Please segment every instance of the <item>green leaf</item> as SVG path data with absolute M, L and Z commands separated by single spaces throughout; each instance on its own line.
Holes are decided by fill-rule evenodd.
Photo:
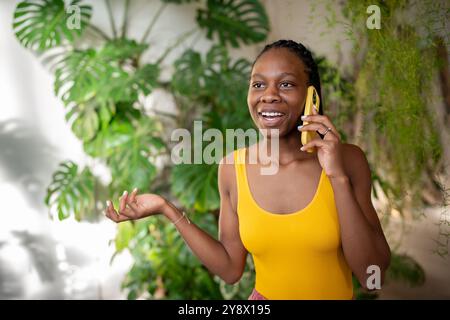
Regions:
M 140 55 L 148 48 L 148 44 L 142 44 L 138 43 L 134 40 L 123 38 L 115 39 L 107 42 L 101 50 L 100 49 L 99 55 L 108 59 L 108 60 L 115 61 L 131 59 L 137 58 Z
M 88 49 L 83 51 L 77 51 L 69 52 L 61 62 L 55 72 L 55 82 L 54 86 L 56 95 L 61 95 L 61 99 L 66 105 L 72 102 L 77 104 L 87 101 L 96 95 L 102 86 L 99 84 L 106 83 L 106 78 L 113 74 L 117 77 L 124 77 L 123 71 L 108 62 L 109 61 L 98 55 L 94 49 Z
M 98 111 L 98 112 L 101 125 L 102 128 L 106 128 L 114 115 L 115 115 L 116 111 L 116 106 L 111 100 L 106 103 L 101 105 Z
M 88 168 L 86 168 L 80 172 L 77 165 L 72 161 L 68 161 L 60 164 L 58 169 L 53 175 L 51 183 L 47 189 L 47 193 L 45 199 L 45 203 L 51 210 L 56 209 L 60 220 L 66 219 L 72 214 L 78 221 L 86 217 L 91 217 L 95 211 L 94 195 L 94 177 Z
M 208 0 L 207 5 L 207 9 L 198 9 L 197 14 L 197 21 L 200 27 L 207 29 L 207 38 L 212 40 L 213 34 L 217 34 L 220 43 L 225 45 L 229 43 L 234 47 L 239 47 L 239 41 L 248 44 L 257 43 L 265 40 L 269 31 L 269 21 L 263 5 L 257 0 Z
M 134 61 L 147 47 L 146 45 L 139 45 L 134 41 L 122 39 L 108 42 L 99 50 L 92 49 L 73 51 L 67 54 L 56 69 L 55 94 L 60 95 L 65 104 L 73 103 L 78 104 L 93 98 L 100 104 L 123 101 L 128 102 L 136 101 L 140 93 L 148 95 L 156 85 L 160 70 L 158 66 L 153 64 L 147 64 L 137 69 L 133 67 Z
M 387 271 L 387 277 L 390 279 L 407 283 L 411 286 L 419 286 L 425 283 L 425 272 L 421 266 L 412 258 L 407 255 L 403 254 L 399 254 L 393 253 L 391 257 L 391 261 L 390 266 Z
M 175 70 L 172 80 L 171 84 L 175 91 L 176 91 L 183 95 L 194 98 L 199 97 L 201 94 L 205 83 L 204 74 L 204 67 L 201 56 L 200 54 L 192 50 L 186 50 L 180 58 L 176 60 L 174 64 Z
M 246 112 L 245 117 L 248 118 L 248 112 L 246 108 L 242 108 L 242 105 L 246 105 L 246 101 L 248 86 L 248 79 L 251 68 L 250 62 L 244 59 L 240 59 L 232 63 L 227 50 L 224 46 L 216 45 L 211 47 L 203 60 L 200 54 L 192 50 L 187 50 L 174 64 L 176 70 L 172 82 L 172 88 L 181 94 L 195 100 L 211 102 L 218 108 L 221 109 L 221 114 L 244 110 Z
M 220 205 L 220 200 L 218 190 L 218 184 L 217 175 L 218 165 L 216 164 L 211 165 L 203 164 L 181 164 L 175 166 L 172 171 L 171 178 L 171 185 L 172 191 L 185 208 L 194 208 L 199 211 L 202 212 L 219 209 Z
M 68 113 L 66 118 L 70 119 L 73 118 L 74 120 L 72 124 L 72 130 L 77 137 L 83 141 L 87 141 L 92 139 L 97 133 L 99 129 L 99 116 L 96 111 L 94 106 L 91 104 L 83 104 L 73 107 L 72 111 Z M 78 110 L 78 112 L 75 111 Z
M 71 43 L 84 32 L 83 31 L 88 24 L 91 16 L 92 10 L 91 6 L 82 4 L 80 0 L 76 0 L 70 1 L 70 5 L 66 6 L 63 0 L 30 0 L 28 1 L 22 1 L 17 5 L 14 13 L 13 28 L 16 36 L 22 45 L 33 50 L 42 51 L 61 45 L 64 39 Z M 70 24 L 75 18 L 79 18 L 79 26 L 72 27 Z M 77 17 L 78 11 L 70 11 L 69 8 L 79 9 L 79 15 Z
M 129 94 L 125 95 L 133 98 L 132 101 L 138 100 L 138 92 L 146 95 L 150 94 L 154 88 L 158 86 L 158 82 L 157 82 L 160 72 L 160 67 L 155 64 L 145 64 L 145 65 L 136 70 L 133 75 L 129 79 L 125 85 L 132 90 Z
M 128 221 L 126 221 L 119 224 L 118 223 L 117 229 L 118 229 L 115 240 L 116 251 L 119 252 L 123 251 L 124 249 L 128 248 L 130 240 L 132 239 L 135 233 L 134 232 L 134 228 L 132 222 Z
M 112 189 L 120 191 L 136 187 L 143 191 L 149 189 L 150 182 L 153 180 L 156 174 L 156 168 L 152 162 L 155 160 L 155 156 L 165 148 L 165 143 L 160 137 L 161 127 L 154 119 L 147 117 L 142 117 L 131 121 L 123 116 L 122 111 L 118 111 L 108 127 L 103 128 L 92 141 L 85 143 L 84 148 L 87 153 L 92 156 L 105 158 L 108 165 L 111 169 L 114 179 L 112 183 Z
M 135 235 L 132 242 L 129 242 L 129 248 L 134 260 L 134 264 L 122 286 L 133 292 L 132 298 L 136 298 L 147 292 L 154 295 L 157 288 L 163 287 L 167 299 L 186 298 L 199 299 L 206 297 L 213 299 L 222 299 L 218 285 L 208 271 L 194 255 L 171 222 L 157 217 L 137 221 L 135 225 Z M 199 214 L 193 213 L 190 217 L 203 229 L 213 234 L 217 234 L 217 222 L 212 215 Z
M 208 53 L 206 58 L 207 64 L 206 77 L 206 91 L 213 100 L 215 104 L 228 113 L 232 110 L 243 110 L 248 114 L 246 108 L 242 108 L 246 103 L 248 88 L 248 80 L 251 70 L 251 66 L 250 62 L 242 58 L 232 63 L 228 57 L 228 53 L 224 47 L 220 46 L 213 46 Z

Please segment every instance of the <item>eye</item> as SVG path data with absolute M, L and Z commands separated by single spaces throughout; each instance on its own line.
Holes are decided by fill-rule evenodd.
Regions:
M 263 84 L 259 82 L 255 82 L 257 83 L 253 83 L 252 86 L 253 88 L 257 88 L 258 89 L 259 87 L 260 89 Z
M 289 88 L 293 86 L 294 85 L 288 82 L 283 82 L 282 84 L 281 82 L 281 87 L 285 88 Z

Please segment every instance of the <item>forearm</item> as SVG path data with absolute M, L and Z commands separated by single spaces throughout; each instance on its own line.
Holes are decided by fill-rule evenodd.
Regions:
M 163 211 L 163 214 L 172 222 L 178 221 L 175 226 L 191 250 L 209 270 L 227 282 L 232 282 L 235 277 L 232 266 L 232 262 L 230 257 L 222 243 L 214 238 L 206 232 L 196 226 L 193 222 L 189 223 L 187 219 L 182 217 L 182 212 L 168 202 Z
M 368 276 L 366 272 L 369 265 L 376 265 L 384 272 L 389 262 L 389 249 L 386 250 L 386 244 L 383 236 L 373 228 L 359 206 L 353 191 L 350 181 L 348 177 L 330 178 L 333 189 L 340 223 L 341 235 L 343 249 L 346 259 L 353 271 L 360 281 Z

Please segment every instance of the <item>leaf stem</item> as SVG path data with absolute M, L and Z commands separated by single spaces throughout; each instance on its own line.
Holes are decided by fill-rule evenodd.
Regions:
M 105 40 L 110 40 L 110 37 L 104 32 L 96 26 L 92 24 L 89 24 L 88 27 L 89 28 Z
M 196 43 L 197 43 L 200 38 L 202 34 L 201 32 L 198 32 L 196 36 L 194 38 L 189 47 L 190 48 L 192 49 Z M 198 31 L 201 31 L 201 29 L 198 29 Z
M 158 59 L 156 63 L 156 64 L 160 65 L 166 56 L 174 49 L 186 40 L 187 38 L 198 30 L 198 27 L 195 28 L 189 31 L 178 36 L 177 39 L 174 44 L 166 49 L 163 53 Z
M 126 0 L 125 5 L 123 21 L 122 27 L 122 31 L 121 38 L 125 38 L 126 36 L 128 24 L 128 15 L 130 0 Z
M 162 3 L 146 30 L 141 40 L 141 44 L 142 43 L 146 42 L 147 39 L 150 33 L 150 32 L 158 19 L 164 10 L 167 6 L 167 3 Z
M 104 0 L 105 3 L 107 8 L 109 20 L 110 21 L 111 27 L 113 34 L 113 38 L 116 39 L 117 37 L 117 30 L 116 30 L 114 18 L 112 12 L 111 6 L 109 0 Z

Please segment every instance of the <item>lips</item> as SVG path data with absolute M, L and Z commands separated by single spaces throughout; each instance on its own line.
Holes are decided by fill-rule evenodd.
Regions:
M 265 127 L 276 127 L 280 125 L 284 120 L 286 118 L 286 114 L 282 112 L 275 110 L 264 110 L 259 112 L 258 111 L 258 116 Z

